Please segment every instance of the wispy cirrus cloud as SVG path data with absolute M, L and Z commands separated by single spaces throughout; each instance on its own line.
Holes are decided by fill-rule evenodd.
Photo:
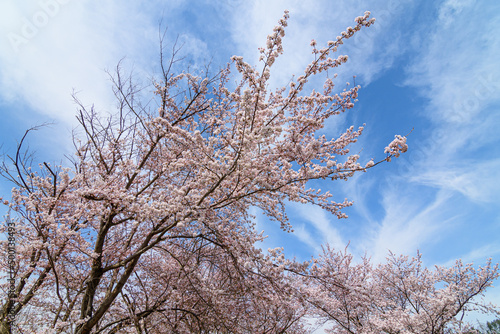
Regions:
M 186 18 L 177 14 L 186 4 L 182 1 L 170 1 L 168 7 L 160 1 L 112 1 L 96 4 L 90 1 L 48 0 L 21 2 L 7 0 L 0 3 L 0 36 L 3 46 L 0 50 L 0 99 L 5 106 L 2 113 L 19 113 L 24 129 L 45 122 L 56 122 L 50 130 L 57 139 L 56 150 L 71 151 L 70 131 L 76 124 L 77 105 L 73 102 L 72 93 L 86 106 L 94 105 L 98 112 L 111 112 L 115 109 L 116 99 L 112 91 L 109 75 L 113 75 L 120 60 L 124 59 L 123 65 L 125 73 L 133 72 L 140 85 L 151 87 L 151 78 L 159 66 L 159 29 L 169 28 L 166 42 L 167 52 L 171 50 L 177 35 L 179 44 L 183 46 L 181 57 L 187 54 L 193 62 L 202 63 L 204 59 L 210 59 L 205 42 L 181 30 L 177 30 Z M 16 108 L 16 104 L 26 108 Z
M 290 207 L 293 209 L 293 213 L 296 214 L 296 219 L 299 219 L 304 222 L 307 222 L 308 229 L 305 228 L 306 225 L 299 225 L 299 229 L 295 229 L 295 235 L 303 242 L 314 248 L 315 251 L 319 251 L 322 245 L 329 243 L 333 248 L 342 249 L 346 246 L 346 242 L 342 237 L 340 233 L 335 226 L 336 218 L 319 207 L 310 205 L 302 205 L 295 203 L 290 203 Z
M 497 56 L 500 51 L 500 39 L 494 22 L 498 21 L 499 5 L 490 2 L 454 1 L 444 1 L 439 7 L 437 19 L 433 25 L 417 30 L 416 39 L 426 42 L 414 50 L 413 63 L 408 67 L 406 84 L 414 88 L 429 102 L 422 109 L 421 115 L 427 119 L 427 128 L 423 132 L 427 137 L 419 137 L 406 155 L 399 160 L 401 177 L 397 182 L 408 187 L 423 187 L 429 190 L 422 192 L 414 191 L 408 196 L 393 188 L 383 194 L 383 205 L 386 215 L 377 231 L 373 250 L 374 254 L 382 254 L 385 247 L 406 250 L 421 243 L 435 242 L 436 235 L 433 231 L 444 231 L 446 218 L 456 216 L 454 221 L 464 227 L 476 222 L 459 217 L 472 207 L 494 203 L 500 194 L 498 149 L 497 144 L 500 137 L 497 129 L 500 119 L 499 115 L 500 89 L 499 83 L 500 71 Z M 498 241 L 487 240 L 483 250 L 498 249 Z M 487 254 L 474 248 L 472 244 L 462 246 L 473 254 Z M 463 196 L 458 203 L 456 195 Z M 423 201 L 434 197 L 436 201 Z
M 104 109 L 111 109 L 114 104 L 114 97 L 109 84 L 108 75 L 105 70 L 113 71 L 119 61 L 124 58 L 129 60 L 131 68 L 143 78 L 149 78 L 158 67 L 159 53 L 159 24 L 163 17 L 163 28 L 170 26 L 176 27 L 175 12 L 176 6 L 182 6 L 182 1 L 170 2 L 167 10 L 158 2 L 147 3 L 126 1 L 101 3 L 97 6 L 89 1 L 48 0 L 33 3 L 29 6 L 10 1 L 2 3 L 0 34 L 4 46 L 0 52 L 0 60 L 2 64 L 1 76 L 2 99 L 21 99 L 29 102 L 34 110 L 58 120 L 71 123 L 75 110 L 70 94 L 74 88 L 85 103 L 94 103 Z M 166 42 L 169 49 L 174 41 L 175 35 L 179 35 L 179 44 L 183 45 L 183 51 L 197 60 L 207 58 L 206 49 L 203 42 L 188 34 L 174 32 Z
M 417 189 L 405 194 L 390 188 L 383 192 L 383 206 L 385 211 L 385 215 L 381 221 L 370 229 L 372 237 L 367 239 L 362 243 L 375 262 L 381 262 L 388 254 L 389 250 L 397 254 L 409 254 L 414 253 L 417 249 L 421 249 L 431 243 L 442 242 L 443 233 L 450 230 L 451 224 L 456 217 L 453 216 L 453 212 L 447 208 L 445 204 L 450 198 L 450 192 L 441 191 L 434 195 L 427 194 L 428 198 L 424 199 L 414 195 Z
M 333 3 L 329 1 L 319 0 L 305 2 L 301 1 L 278 1 L 268 2 L 260 0 L 242 4 L 234 14 L 232 21 L 232 29 L 233 39 L 238 50 L 250 64 L 257 64 L 259 55 L 257 51 L 258 47 L 265 46 L 266 36 L 271 33 L 278 20 L 282 16 L 285 9 L 290 10 L 290 17 L 284 40 L 284 47 L 285 53 L 273 66 L 275 75 L 271 85 L 280 86 L 287 83 L 292 75 L 301 75 L 305 67 L 313 58 L 309 44 L 312 39 L 318 40 L 318 45 L 326 44 L 328 40 L 333 40 L 349 26 L 354 25 L 354 18 L 361 15 L 366 11 L 371 11 L 373 16 L 378 20 L 375 25 L 358 33 L 357 36 L 338 49 L 338 54 L 348 54 L 351 60 L 340 69 L 342 76 L 338 83 L 343 84 L 342 80 L 352 80 L 352 74 L 357 75 L 363 84 L 368 84 L 378 75 L 391 66 L 392 62 L 404 49 L 405 43 L 400 40 L 400 36 L 392 32 L 394 26 L 401 23 L 401 19 L 406 8 L 412 5 L 413 1 L 409 0 L 388 3 L 383 1 L 359 1 L 354 4 L 348 1 L 340 1 Z
M 406 83 L 417 88 L 429 102 L 423 113 L 429 120 L 431 125 L 430 138 L 422 141 L 426 151 L 421 151 L 418 159 L 410 162 L 411 167 L 408 171 L 410 181 L 442 189 L 448 189 L 459 193 L 473 201 L 484 202 L 491 202 L 500 195 L 499 171 L 500 163 L 496 154 L 498 141 L 500 137 L 497 127 L 500 120 L 500 68 L 498 64 L 498 55 L 500 51 L 500 39 L 495 22 L 500 18 L 499 11 L 500 5 L 492 2 L 458 1 L 449 1 L 443 3 L 439 9 L 438 20 L 425 39 L 429 41 L 415 57 L 418 61 L 408 68 L 408 77 Z
M 460 193 L 471 201 L 489 203 L 496 203 L 500 185 L 500 159 L 492 159 L 484 162 L 474 163 L 468 164 L 466 159 L 463 167 L 451 167 L 444 169 L 434 171 L 430 170 L 420 174 L 409 180 L 422 184 L 427 185 L 441 189 L 446 189 Z

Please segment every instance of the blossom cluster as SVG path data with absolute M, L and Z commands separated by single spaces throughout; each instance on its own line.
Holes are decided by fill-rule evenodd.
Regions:
M 390 162 L 391 157 L 396 157 L 396 158 L 400 156 L 400 154 L 405 152 L 408 150 L 408 146 L 406 143 L 407 138 L 399 135 L 396 135 L 394 140 L 386 147 L 384 151 L 388 156 L 387 160 L 389 160 Z

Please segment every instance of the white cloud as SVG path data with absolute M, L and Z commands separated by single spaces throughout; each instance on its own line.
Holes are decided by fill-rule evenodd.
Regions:
M 116 104 L 107 70 L 113 75 L 117 64 L 121 59 L 126 58 L 123 64 L 125 73 L 133 69 L 137 79 L 145 79 L 138 84 L 147 86 L 151 84 L 149 80 L 158 67 L 159 53 L 159 21 L 163 5 L 159 2 L 108 1 L 97 4 L 91 1 L 49 0 L 22 2 L 7 0 L 0 3 L 0 33 L 4 47 L 0 49 L 0 99 L 9 105 L 23 104 L 28 106 L 31 110 L 21 111 L 27 127 L 46 121 L 56 121 L 56 126 L 52 129 L 54 136 L 60 138 L 59 143 L 66 142 L 68 147 L 59 147 L 63 151 L 71 150 L 71 143 L 68 139 L 70 129 L 76 125 L 75 115 L 77 108 L 71 96 L 74 90 L 79 100 L 86 106 L 94 104 L 97 111 L 113 112 Z M 184 52 L 188 54 L 196 61 L 206 57 L 206 44 L 188 34 L 178 36 Z M 169 11 L 163 12 L 165 24 L 175 26 L 176 21 L 174 8 L 183 5 L 181 1 L 169 2 Z M 166 42 L 169 48 L 173 40 L 169 38 Z
M 390 187 L 383 192 L 383 206 L 386 212 L 384 217 L 379 224 L 371 228 L 372 238 L 368 238 L 360 244 L 365 249 L 375 262 L 382 262 L 388 254 L 388 249 L 397 254 L 409 254 L 414 252 L 429 243 L 434 243 L 439 241 L 441 233 L 450 227 L 450 222 L 456 217 L 450 216 L 450 212 L 444 205 L 450 197 L 450 192 L 439 191 L 434 199 L 430 200 L 425 200 L 412 194 L 418 193 L 418 189 L 408 189 L 403 193 L 399 190 Z
M 494 160 L 469 164 L 465 160 L 464 167 L 460 168 L 453 167 L 449 168 L 444 167 L 437 171 L 428 170 L 415 176 L 410 180 L 420 183 L 443 189 L 447 189 L 459 192 L 464 196 L 475 202 L 483 202 L 487 203 L 496 202 L 499 197 L 495 196 L 499 193 L 500 185 L 500 160 Z
M 153 69 L 158 66 L 158 23 L 155 11 L 162 8 L 157 4 L 156 10 L 153 3 L 146 4 L 127 1 L 102 2 L 98 6 L 89 1 L 72 1 L 48 0 L 31 3 L 30 8 L 13 1 L 2 3 L 2 21 L 1 31 L 8 46 L 0 50 L 0 60 L 2 64 L 2 99 L 21 99 L 29 102 L 36 111 L 61 121 L 71 123 L 76 109 L 70 95 L 75 88 L 83 102 L 90 104 L 95 103 L 97 107 L 106 110 L 112 109 L 114 100 L 106 70 L 113 71 L 119 61 L 124 58 L 128 59 L 131 68 L 143 77 L 151 76 Z M 181 35 L 180 40 L 187 52 L 196 57 L 204 53 L 204 43 L 187 35 Z M 46 22 L 38 22 L 36 17 L 47 17 Z M 166 20 L 172 19 L 166 12 Z
M 461 255 L 460 258 L 464 263 L 475 263 L 479 265 L 484 265 L 486 260 L 500 254 L 500 244 L 486 244 L 479 248 L 473 249 L 466 253 Z M 455 264 L 455 260 L 451 259 L 442 265 L 446 267 L 449 267 Z
M 406 175 L 409 181 L 462 194 L 466 198 L 475 202 L 494 202 L 500 194 L 499 170 L 500 162 L 494 154 L 497 150 L 499 113 L 500 91 L 500 66 L 498 66 L 498 55 L 500 51 L 500 38 L 497 33 L 496 22 L 500 19 L 498 3 L 450 0 L 443 3 L 439 9 L 438 20 L 435 24 L 420 32 L 422 41 L 429 41 L 417 50 L 415 57 L 417 61 L 410 66 L 406 83 L 419 89 L 429 102 L 424 114 L 431 120 L 431 137 L 410 148 L 409 157 L 404 157 L 408 171 Z M 412 159 L 412 150 L 417 152 Z
M 30 106 L 38 112 L 70 124 L 76 109 L 70 96 L 73 88 L 82 92 L 82 98 L 89 102 L 95 102 L 103 107 L 111 106 L 111 96 L 104 71 L 105 68 L 116 62 L 114 46 L 109 37 L 113 34 L 113 30 L 102 30 L 102 19 L 80 3 L 72 2 L 60 6 L 53 16 L 45 15 L 49 18 L 46 24 L 36 27 L 36 15 L 46 13 L 41 5 L 28 11 L 17 8 L 8 14 L 16 18 L 9 30 L 18 36 L 22 43 L 11 43 L 11 48 L 4 48 L 0 54 L 2 65 L 2 96 L 7 98 L 27 101 Z M 95 24 L 88 24 L 91 20 Z
M 361 32 L 354 38 L 340 48 L 338 54 L 348 54 L 351 60 L 340 70 L 342 75 L 338 85 L 343 86 L 345 80 L 352 80 L 352 75 L 358 75 L 363 83 L 367 84 L 391 65 L 394 58 L 403 51 L 403 43 L 393 34 L 388 38 L 392 39 L 390 43 L 385 43 L 381 48 L 381 40 L 384 39 L 405 8 L 411 1 L 386 2 L 382 1 L 362 1 L 354 3 L 346 1 L 338 1 L 334 3 L 325 0 L 307 1 L 271 1 L 260 1 L 246 2 L 233 15 L 233 38 L 240 53 L 251 64 L 256 64 L 258 57 L 257 47 L 265 46 L 266 36 L 270 33 L 285 9 L 290 10 L 290 17 L 284 40 L 284 53 L 274 66 L 274 80 L 271 85 L 280 86 L 287 83 L 292 74 L 298 75 L 302 74 L 305 67 L 313 58 L 309 44 L 312 39 L 316 39 L 319 45 L 325 44 L 329 40 L 333 40 L 348 26 L 354 26 L 354 18 L 369 10 L 378 20 L 375 25 Z
M 338 230 L 334 226 L 335 217 L 319 207 L 311 205 L 305 205 L 294 203 L 290 203 L 289 207 L 292 207 L 297 216 L 311 224 L 309 226 L 301 225 L 294 232 L 301 241 L 312 247 L 317 251 L 321 249 L 321 245 L 328 243 L 331 246 L 336 249 L 345 249 L 346 243 L 342 238 Z
M 438 23 L 428 29 L 422 30 L 421 40 L 427 42 L 417 48 L 416 62 L 409 67 L 409 75 L 407 84 L 420 87 L 425 95 L 431 100 L 427 115 L 435 122 L 467 123 L 476 118 L 480 113 L 487 112 L 490 104 L 495 101 L 499 101 L 500 81 L 500 68 L 498 64 L 498 54 L 500 50 L 500 36 L 496 33 L 498 29 L 496 23 L 500 17 L 498 13 L 499 5 L 493 2 L 457 1 L 447 1 L 440 7 Z
M 317 240 L 315 240 L 309 231 L 305 224 L 295 224 L 294 227 L 294 234 L 299 240 L 307 245 L 313 249 L 317 250 L 320 245 Z

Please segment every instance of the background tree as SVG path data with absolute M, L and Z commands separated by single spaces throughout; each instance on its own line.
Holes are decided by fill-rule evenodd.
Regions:
M 284 210 L 286 201 L 316 204 L 340 218 L 346 217 L 342 209 L 352 204 L 348 201 L 336 202 L 330 193 L 309 188 L 308 181 L 319 179 L 345 180 L 407 150 L 406 137 L 398 136 L 386 147 L 384 160 L 359 164 L 359 155 L 350 154 L 349 147 L 361 135 L 363 128 L 350 127 L 336 139 L 317 134 L 327 119 L 353 107 L 359 86 L 337 93 L 328 72 L 347 61 L 347 56 L 330 57 L 344 41 L 362 28 L 374 23 L 367 12 L 335 40 L 319 50 L 312 41 L 314 59 L 302 74 L 280 89 L 269 91 L 270 68 L 283 51 L 282 43 L 288 16 L 287 11 L 260 51 L 262 67 L 260 72 L 236 56 L 231 58 L 240 80 L 231 87 L 231 63 L 216 74 L 173 73 L 177 49 L 168 63 L 161 57 L 162 79 L 155 83 L 157 98 L 154 110 L 137 102 L 138 89 L 118 69 L 113 81 L 119 108 L 113 116 L 104 118 L 81 103 L 78 118 L 81 132 L 74 135 L 76 152 L 70 168 L 43 163 L 36 173 L 22 157 L 20 145 L 10 167 L 4 163 L 3 174 L 15 184 L 11 200 L 4 201 L 16 214 L 17 264 L 16 299 L 4 299 L 1 308 L 2 331 L 6 333 L 17 327 L 23 332 L 57 333 L 307 333 L 304 317 L 334 314 L 327 305 L 337 303 L 334 290 L 328 290 L 320 300 L 317 293 L 331 284 L 347 292 L 342 310 L 360 309 L 359 314 L 376 317 L 386 310 L 368 306 L 369 301 L 360 294 L 353 302 L 346 296 L 354 296 L 349 266 L 331 269 L 327 258 L 312 266 L 287 259 L 278 248 L 265 253 L 255 245 L 265 237 L 256 232 L 248 208 L 257 207 L 289 233 L 292 229 Z M 485 277 L 474 271 L 470 276 L 483 282 L 477 289 L 467 290 L 469 281 L 456 281 L 466 292 L 455 295 L 465 304 L 490 285 L 497 271 L 489 266 Z M 383 297 L 385 282 L 375 281 L 377 270 L 366 264 L 357 280 L 378 288 Z M 321 73 L 326 75 L 322 92 L 306 90 L 307 81 Z M 432 290 L 433 280 L 422 280 L 424 291 Z M 332 318 L 340 324 L 353 320 L 348 316 Z M 16 316 L 16 322 L 9 322 L 7 316 L 10 309 Z M 389 269 L 397 269 L 397 262 L 388 262 Z M 443 320 L 444 324 L 454 321 L 452 316 Z M 459 269 L 449 269 L 451 277 Z M 6 292 L 8 283 L 0 285 Z M 3 257 L 1 266 L 7 268 Z
M 500 319 L 496 319 L 496 320 L 490 322 L 486 322 L 486 324 L 480 324 L 477 326 L 481 329 L 477 330 L 477 333 L 484 334 L 496 334 L 500 333 Z
M 314 307 L 314 315 L 333 324 L 327 331 L 333 333 L 427 333 L 431 334 L 467 332 L 472 327 L 462 321 L 468 311 L 479 311 L 485 313 L 498 313 L 494 305 L 474 301 L 475 297 L 482 294 L 498 276 L 498 265 L 492 266 L 490 261 L 483 267 L 476 269 L 471 265 L 464 265 L 459 259 L 451 268 L 437 267 L 432 270 L 423 267 L 420 253 L 412 258 L 390 254 L 385 264 L 372 265 L 366 257 L 359 263 L 353 263 L 352 255 L 346 252 L 337 252 L 327 246 L 320 257 L 314 260 L 308 275 L 310 284 L 309 297 Z
M 498 319 L 491 322 L 487 322 L 486 326 L 487 328 L 487 334 L 495 334 L 500 333 L 500 319 Z

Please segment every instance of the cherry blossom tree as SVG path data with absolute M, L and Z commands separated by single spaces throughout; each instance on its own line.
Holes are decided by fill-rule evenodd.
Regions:
M 372 265 L 366 257 L 359 263 L 354 263 L 352 255 L 346 252 L 336 252 L 327 245 L 318 259 L 314 259 L 309 271 L 308 279 L 310 286 L 310 301 L 315 306 L 314 315 L 331 324 L 326 332 L 337 333 L 428 333 L 432 334 L 469 332 L 470 326 L 463 322 L 464 315 L 471 311 L 479 311 L 485 313 L 499 313 L 494 305 L 474 301 L 475 297 L 482 294 L 498 276 L 498 265 L 492 265 L 490 260 L 484 267 L 476 269 L 470 264 L 464 265 L 459 259 L 451 268 L 437 267 L 432 270 L 423 267 L 420 253 L 416 257 L 398 256 L 391 253 L 384 264 Z
M 283 52 L 282 42 L 288 17 L 286 12 L 260 52 L 261 71 L 235 56 L 227 66 L 215 74 L 174 73 L 177 48 L 169 61 L 164 61 L 162 44 L 161 80 L 155 82 L 155 108 L 141 105 L 137 89 L 118 67 L 113 82 L 119 108 L 111 117 L 103 117 L 80 103 L 78 117 L 81 132 L 74 134 L 75 152 L 70 168 L 43 163 L 37 171 L 22 153 L 21 143 L 11 165 L 4 164 L 3 175 L 15 184 L 10 200 L 2 199 L 14 214 L 16 247 L 15 297 L 2 299 L 0 314 L 2 332 L 75 333 L 308 333 L 307 318 L 318 317 L 336 321 L 338 328 L 358 333 L 369 327 L 382 332 L 393 325 L 406 328 L 405 316 L 426 323 L 428 318 L 415 316 L 408 303 L 415 302 L 418 308 L 433 309 L 438 306 L 425 304 L 443 295 L 433 290 L 436 282 L 447 282 L 453 294 L 443 307 L 459 300 L 463 304 L 457 312 L 447 309 L 439 323 L 447 324 L 490 284 L 497 274 L 496 267 L 487 269 L 488 276 L 469 267 L 453 267 L 432 279 L 409 270 L 398 273 L 406 264 L 393 261 L 386 265 L 394 274 L 386 279 L 381 278 L 382 267 L 372 268 L 366 259 L 362 266 L 351 266 L 349 255 L 339 261 L 330 251 L 314 263 L 300 263 L 286 258 L 280 248 L 263 252 L 257 245 L 265 236 L 256 232 L 249 208 L 258 207 L 286 232 L 294 231 L 285 213 L 285 202 L 290 201 L 317 205 L 340 218 L 346 217 L 342 210 L 353 203 L 335 201 L 332 194 L 310 188 L 308 180 L 345 180 L 407 150 L 406 137 L 398 136 L 386 147 L 384 159 L 360 164 L 358 156 L 348 150 L 364 129 L 351 127 L 334 139 L 317 134 L 328 118 L 353 108 L 359 85 L 337 93 L 329 72 L 347 61 L 347 56 L 331 57 L 343 42 L 374 22 L 367 12 L 335 40 L 319 50 L 313 40 L 313 60 L 300 75 L 284 87 L 271 91 L 268 84 L 272 65 Z M 316 75 L 326 75 L 322 91 L 308 91 L 305 86 Z M 407 279 L 414 283 L 403 291 L 410 294 L 405 308 L 397 303 L 403 294 L 396 288 Z M 378 294 L 372 302 L 364 293 L 372 287 Z M 233 66 L 237 72 L 238 84 L 231 86 Z M 353 325 L 352 311 L 359 316 L 361 325 Z M 463 270 L 467 274 L 462 280 L 452 279 Z M 8 267 L 7 256 L 0 261 L 3 270 Z M 2 281 L 1 288 L 7 292 L 10 282 Z
M 494 334 L 500 332 L 500 319 L 496 319 L 496 320 L 489 322 L 486 323 L 486 330 L 485 328 L 483 333 L 483 331 L 480 333 L 490 334 Z

